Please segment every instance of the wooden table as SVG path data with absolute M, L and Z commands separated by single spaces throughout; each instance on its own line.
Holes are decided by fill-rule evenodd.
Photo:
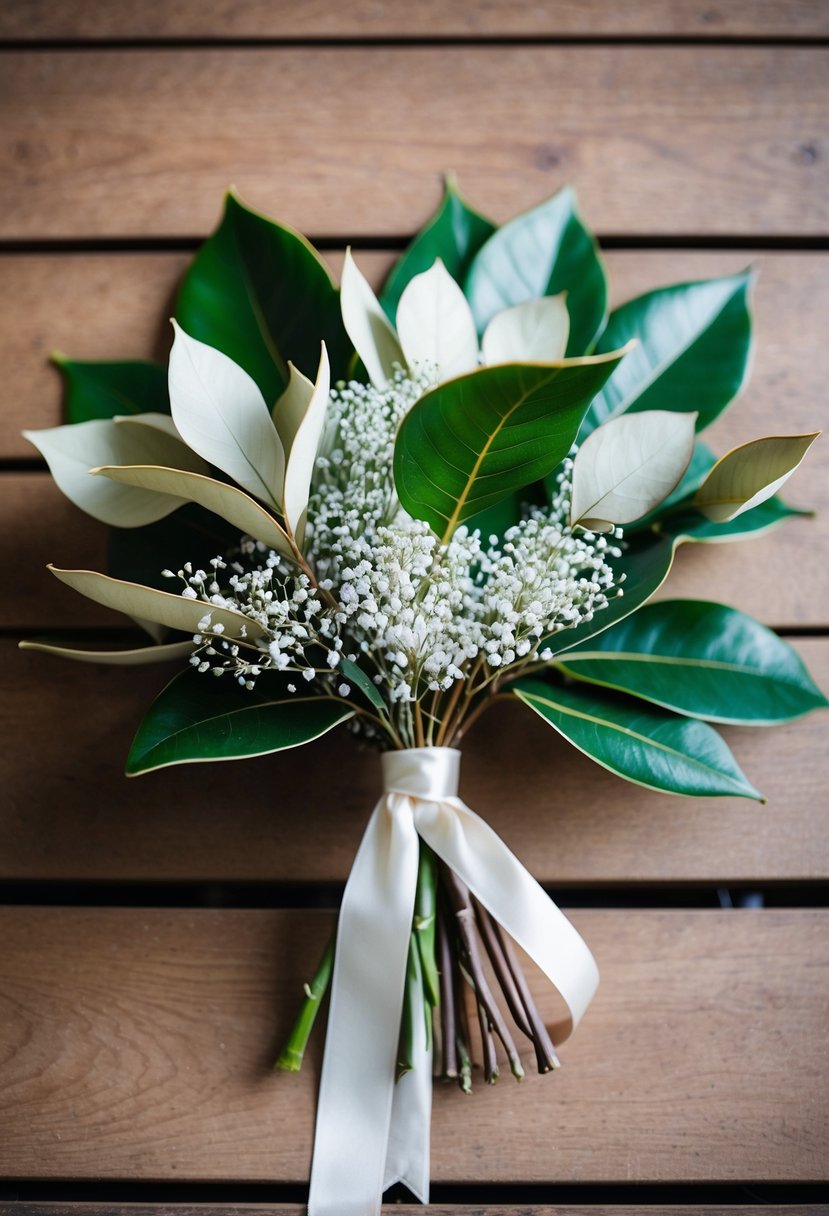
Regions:
M 270 1072 L 269 1063 L 324 936 L 379 781 L 375 764 L 332 734 L 313 752 L 124 781 L 122 763 L 139 714 L 163 682 L 163 674 L 60 664 L 15 649 L 21 632 L 113 625 L 113 617 L 53 583 L 44 562 L 101 568 L 106 534 L 62 498 L 18 431 L 60 421 L 59 378 L 44 360 L 53 347 L 79 358 L 165 357 L 171 296 L 188 256 L 216 221 L 224 188 L 233 181 L 250 203 L 311 233 L 337 266 L 351 242 L 376 280 L 439 199 L 441 171 L 453 169 L 473 203 L 502 221 L 571 180 L 604 244 L 616 301 L 668 282 L 758 266 L 756 364 L 749 390 L 711 435 L 718 450 L 759 433 L 807 431 L 827 422 L 829 262 L 829 7 L 820 0 L 554 0 L 548 3 L 353 0 L 212 1 L 22 0 L 0 11 L 2 121 L 0 229 L 2 596 L 3 750 L 0 760 L 0 1212 L 55 1216 L 83 1211 L 136 1213 L 299 1211 L 308 1174 L 318 1054 L 299 1078 Z M 541 723 L 508 706 L 469 737 L 461 791 L 564 904 L 593 947 L 604 977 L 596 1002 L 555 1076 L 463 1095 L 437 1089 L 433 1144 L 436 1214 L 685 1212 L 817 1212 L 829 1172 L 827 727 L 820 716 L 770 732 L 726 731 L 739 759 L 770 802 L 672 800 L 622 784 L 558 742 Z M 829 444 L 821 443 L 798 475 L 790 497 L 820 513 L 744 546 L 682 552 L 668 594 L 729 601 L 783 632 L 829 687 Z M 344 805 L 334 808 L 327 788 L 334 773 Z

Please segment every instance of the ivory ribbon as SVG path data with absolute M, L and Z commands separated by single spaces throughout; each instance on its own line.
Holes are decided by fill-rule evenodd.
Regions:
M 409 943 L 414 911 L 420 836 L 453 871 L 555 985 L 567 1005 L 570 1017 L 559 1042 L 573 1031 L 592 999 L 598 983 L 598 970 L 588 947 L 562 913 L 492 829 L 457 797 L 461 752 L 447 748 L 421 748 L 383 754 L 384 793 L 370 818 L 346 886 L 339 917 L 328 1026 L 318 1103 L 308 1216 L 379 1216 L 383 1190 L 400 1180 L 424 1203 L 428 1202 L 432 1062 L 423 1018 L 416 1018 L 416 1067 L 394 1084 Z

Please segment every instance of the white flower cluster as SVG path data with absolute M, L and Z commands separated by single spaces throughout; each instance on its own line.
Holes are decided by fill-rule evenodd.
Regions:
M 503 676 L 505 669 L 547 661 L 554 653 L 546 640 L 559 631 L 589 620 L 620 592 L 607 560 L 621 552 L 611 539 L 568 528 L 571 461 L 565 461 L 550 508 L 532 508 L 499 539 L 461 526 L 444 547 L 424 521 L 414 520 L 398 505 L 392 471 L 394 436 L 399 421 L 425 385 L 399 373 L 385 391 L 352 382 L 335 390 L 310 502 L 307 558 L 312 574 L 302 573 L 257 542 L 243 540 L 241 556 L 223 590 L 216 579 L 225 562 L 215 558 L 213 577 L 185 568 L 185 595 L 248 615 L 265 633 L 258 641 L 219 639 L 206 611 L 192 661 L 200 670 L 229 671 L 248 689 L 263 670 L 294 673 L 326 694 L 347 697 L 353 690 L 337 671 L 344 657 L 358 664 L 377 686 L 402 739 L 411 741 L 411 707 L 428 696 L 432 719 L 460 680 L 476 692 Z

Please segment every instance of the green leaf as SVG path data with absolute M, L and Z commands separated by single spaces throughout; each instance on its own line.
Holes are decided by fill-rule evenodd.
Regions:
M 775 496 L 731 520 L 724 522 L 711 521 L 692 508 L 678 509 L 675 515 L 668 515 L 661 522 L 662 531 L 674 534 L 681 540 L 693 543 L 724 543 L 764 534 L 789 519 L 810 516 L 814 512 L 791 507 L 782 500 Z
M 465 291 L 481 334 L 497 312 L 535 298 L 566 293 L 570 329 L 567 352 L 571 356 L 589 352 L 606 318 L 607 286 L 597 244 L 578 216 L 573 193 L 568 187 L 544 203 L 506 224 L 487 240 L 472 261 L 465 284 Z
M 82 647 L 43 640 L 32 639 L 20 641 L 17 646 L 21 649 L 42 652 L 54 656 L 87 663 L 122 666 L 138 666 L 187 657 L 193 650 L 194 644 L 191 639 L 156 645 L 133 646 L 116 648 L 101 648 L 99 644 Z
M 708 797 L 732 795 L 764 801 L 761 794 L 747 781 L 725 743 L 713 728 L 700 721 L 676 716 L 629 700 L 602 698 L 582 690 L 560 688 L 543 681 L 528 679 L 513 684 L 514 694 L 542 717 L 580 751 L 610 771 L 640 786 L 679 795 Z
M 417 401 L 400 425 L 395 446 L 394 475 L 400 502 L 415 518 L 425 519 L 445 542 L 458 524 L 550 472 L 569 451 L 589 402 L 625 353 L 616 351 L 600 360 L 586 359 L 550 364 L 508 364 L 479 370 L 437 386 Z
M 767 500 L 784 484 L 800 464 L 819 433 L 763 437 L 736 447 L 718 460 L 695 495 L 692 505 L 713 522 L 727 522 Z
M 166 369 L 150 362 L 137 361 L 96 362 L 71 360 L 56 352 L 52 357 L 63 376 L 65 385 L 65 415 L 67 423 L 73 424 L 147 412 L 169 413 L 169 404 Z
M 768 725 L 796 718 L 828 704 L 795 651 L 768 628 L 738 610 L 705 601 L 677 600 L 648 605 L 585 645 L 570 651 L 559 665 L 576 678 L 634 695 L 685 715 L 718 722 L 751 725 Z
M 198 630 L 200 620 L 209 614 L 213 624 L 223 624 L 226 637 L 235 639 L 245 638 L 252 640 L 262 635 L 264 631 L 257 621 L 236 611 L 207 604 L 203 601 L 123 581 L 92 571 L 59 569 L 51 565 L 46 566 L 56 578 L 99 604 L 132 617 L 162 625 L 191 634 Z
M 187 504 L 162 521 L 135 529 L 112 529 L 109 536 L 107 559 L 107 573 L 120 580 L 142 584 L 169 591 L 170 581 L 161 574 L 164 568 L 180 569 L 185 561 L 190 561 L 194 568 L 208 569 L 211 558 L 226 556 L 239 542 L 239 531 L 219 517 L 209 513 L 194 504 Z
M 663 519 L 670 510 L 685 500 L 689 500 L 699 487 L 717 460 L 703 440 L 696 438 L 693 451 L 689 465 L 679 483 L 667 498 L 650 512 L 635 521 L 626 528 L 626 535 L 630 536 L 633 531 L 648 528 L 654 523 Z
M 150 415 L 142 415 L 140 419 L 121 422 L 102 419 L 67 425 L 40 431 L 23 431 L 24 435 L 42 454 L 59 489 L 74 503 L 92 517 L 110 525 L 128 528 L 145 525 L 168 515 L 180 505 L 176 499 L 132 487 L 119 485 L 88 475 L 94 466 L 137 463 L 180 466 L 194 472 L 207 472 L 207 466 L 181 439 L 145 421 Z M 171 425 L 171 421 L 167 415 L 158 415 Z
M 405 251 L 390 272 L 380 296 L 382 306 L 391 321 L 395 323 L 398 302 L 407 284 L 418 274 L 430 269 L 438 257 L 442 260 L 446 268 L 455 280 L 462 285 L 471 260 L 483 244 L 495 231 L 495 225 L 467 205 L 451 179 L 447 179 L 443 200 L 438 210 Z
M 337 670 L 342 676 L 344 680 L 358 689 L 370 704 L 384 715 L 388 716 L 388 710 L 385 702 L 378 688 L 373 681 L 356 663 L 344 657 L 338 665 Z
M 138 729 L 128 757 L 126 770 L 129 777 L 176 764 L 235 759 L 262 755 L 302 745 L 315 739 L 352 716 L 353 711 L 337 700 L 314 695 L 292 694 L 287 690 L 288 679 L 269 672 L 261 676 L 252 692 L 241 688 L 228 676 L 217 678 L 190 669 L 175 677 L 159 695 Z
M 659 409 L 699 413 L 697 429 L 706 428 L 732 400 L 745 381 L 751 344 L 751 319 L 748 306 L 748 292 L 753 276 L 749 271 L 729 277 L 668 287 L 644 294 L 614 310 L 596 348 L 606 352 L 637 338 L 638 345 L 598 395 L 585 419 L 585 434 L 611 416 L 627 411 Z
M 335 380 L 345 374 L 351 351 L 341 321 L 338 293 L 326 266 L 306 239 L 292 229 L 249 209 L 232 193 L 226 196 L 224 215 L 218 228 L 202 247 L 184 277 L 176 306 L 176 319 L 191 336 L 223 352 L 253 377 L 270 406 L 287 385 L 289 359 L 307 376 L 314 376 L 319 358 L 320 341 L 326 342 Z
M 572 472 L 571 523 L 593 531 L 611 531 L 615 525 L 627 524 L 641 517 L 661 503 L 678 484 L 689 464 L 694 448 L 694 416 L 654 410 L 613 418 L 594 430 L 582 443 L 575 458 Z

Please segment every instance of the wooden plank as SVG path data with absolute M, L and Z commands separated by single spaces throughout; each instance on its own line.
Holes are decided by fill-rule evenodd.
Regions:
M 451 167 L 477 206 L 503 220 L 569 180 L 577 181 L 589 219 L 599 231 L 622 233 L 825 233 L 829 227 L 829 161 L 821 147 L 827 121 L 826 52 L 809 47 L 655 47 L 601 46 L 359 47 L 22 52 L 8 57 L 3 72 L 4 164 L 0 202 L 0 238 L 183 235 L 208 231 L 227 183 L 234 180 L 251 202 L 316 235 L 398 234 L 413 231 L 437 199 L 439 174 Z
M 46 358 L 56 348 L 78 359 L 153 358 L 165 363 L 170 343 L 168 315 L 172 312 L 178 280 L 190 259 L 187 254 L 75 254 L 0 255 L 0 275 L 5 289 L 0 298 L 0 363 L 4 367 L 3 410 L 0 419 L 0 458 L 31 457 L 35 451 L 20 435 L 21 429 L 55 426 L 62 420 L 60 376 Z M 631 250 L 605 253 L 613 306 L 643 292 L 672 283 L 733 273 L 753 264 L 759 273 L 754 293 L 756 352 L 744 403 L 728 412 L 739 424 L 722 433 L 721 444 L 735 443 L 753 433 L 753 428 L 780 427 L 780 397 L 786 398 L 786 426 L 808 428 L 829 424 L 823 389 L 829 379 L 829 350 L 823 339 L 822 315 L 829 306 L 829 254 Z M 396 256 L 393 252 L 357 252 L 358 263 L 378 289 Z M 829 482 L 829 466 L 815 477 L 815 491 Z M 338 277 L 342 253 L 325 254 Z
M 6 688 L 0 719 L 5 746 L 0 755 L 0 787 L 6 792 L 0 826 L 0 877 L 5 880 L 342 881 L 348 873 L 364 826 L 380 792 L 377 757 L 359 751 L 345 732 L 333 732 L 311 748 L 236 764 L 214 764 L 209 771 L 177 767 L 128 782 L 123 776 L 124 759 L 140 717 L 170 673 L 162 669 L 100 669 L 15 651 L 8 641 L 0 646 Z M 462 797 L 484 817 L 541 881 L 552 884 L 704 882 L 719 883 L 825 879 L 829 873 L 829 841 L 824 825 L 829 768 L 824 714 L 769 731 L 723 730 L 742 766 L 769 799 L 767 807 L 740 799 L 683 799 L 641 790 L 614 777 L 568 746 L 536 716 L 517 705 L 497 705 L 465 740 Z M 796 643 L 818 680 L 829 689 L 829 642 L 809 639 Z
M 32 1201 L 0 1202 L 0 1216 L 272 1216 L 306 1216 L 307 1207 L 294 1204 L 240 1204 L 226 1205 L 217 1203 L 173 1204 L 40 1202 Z M 579 1204 L 578 1208 L 521 1203 L 517 1206 L 502 1204 L 495 1206 L 431 1204 L 428 1216 L 574 1216 L 574 1210 L 581 1216 L 688 1216 L 688 1206 L 669 1206 L 649 1204 L 645 1207 L 624 1205 L 600 1206 Z M 822 1205 L 730 1205 L 726 1207 L 694 1204 L 694 1216 L 827 1216 L 829 1207 Z M 394 1203 L 394 1216 L 422 1216 L 423 1206 Z
M 352 0 L 347 7 L 329 0 L 281 0 L 277 7 L 269 0 L 246 0 L 245 4 L 188 0 L 173 7 L 160 0 L 145 0 L 139 7 L 126 0 L 73 0 L 72 4 L 45 0 L 29 0 L 0 9 L 0 38 L 26 41 L 131 39 L 251 39 L 402 38 L 481 37 L 645 36 L 748 37 L 809 37 L 829 34 L 826 7 L 818 0 L 732 0 L 716 6 L 705 0 L 640 0 L 634 5 L 620 5 L 601 0 L 558 0 L 546 4 L 508 0 L 478 0 L 473 4 L 447 4 L 441 0 L 422 0 L 415 8 L 405 0 Z
M 298 990 L 331 927 L 328 913 L 8 908 L 2 910 L 0 1129 L 0 1175 L 34 1179 L 87 1177 L 174 1180 L 301 1181 L 308 1174 L 318 1053 L 299 1077 L 271 1073 L 269 1066 L 280 1035 L 288 1026 Z M 820 909 L 758 912 L 581 911 L 572 918 L 595 952 L 604 979 L 591 1011 L 552 1076 L 530 1075 L 520 1087 L 504 1081 L 494 1091 L 479 1084 L 471 1100 L 450 1087 L 435 1092 L 432 1177 L 437 1182 L 645 1182 L 821 1180 L 827 1178 L 829 913 Z M 550 991 L 534 976 L 534 988 L 547 1016 L 555 1016 Z
M 6 370 L 4 411 L 0 426 L 0 455 L 14 458 L 34 453 L 20 435 L 21 428 L 56 425 L 60 419 L 60 377 L 45 361 L 45 353 L 55 345 L 80 358 L 165 356 L 166 324 L 158 321 L 168 313 L 186 258 L 177 255 L 39 255 L 2 258 L 5 292 L 0 304 L 0 360 Z M 757 327 L 756 365 L 746 393 L 708 433 L 719 452 L 758 434 L 810 430 L 829 424 L 824 387 L 829 380 L 829 350 L 819 329 L 823 301 L 829 302 L 829 255 L 749 254 L 630 251 L 610 253 L 607 258 L 615 303 L 667 282 L 732 272 L 753 260 L 761 273 L 755 296 Z M 827 624 L 822 567 L 813 554 L 825 545 L 829 526 L 829 443 L 818 443 L 787 492 L 792 502 L 817 509 L 817 519 L 794 521 L 774 535 L 747 544 L 682 552 L 667 591 L 672 595 L 720 598 L 781 627 Z M 44 477 L 18 473 L 0 478 L 0 516 L 7 522 L 0 539 L 0 554 L 18 570 L 16 596 L 0 603 L 0 627 L 51 627 L 112 622 L 115 618 L 63 591 L 57 592 L 44 568 L 46 561 L 102 568 L 105 540 L 103 529 L 67 504 Z M 381 280 L 393 254 L 372 253 L 361 259 L 376 284 Z M 18 539 L 23 529 L 28 538 L 26 563 L 20 563 Z M 785 425 L 781 421 L 781 400 L 785 403 Z

